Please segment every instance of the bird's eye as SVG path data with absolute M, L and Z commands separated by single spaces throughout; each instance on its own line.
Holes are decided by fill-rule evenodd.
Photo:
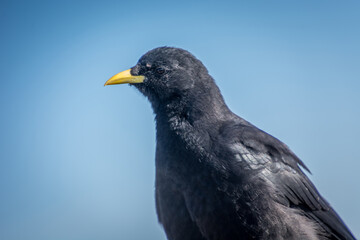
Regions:
M 165 69 L 160 67 L 156 68 L 156 73 L 159 74 L 164 74 L 165 73 Z

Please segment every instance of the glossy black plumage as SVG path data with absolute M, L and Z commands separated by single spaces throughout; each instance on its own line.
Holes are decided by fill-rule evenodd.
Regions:
M 145 54 L 131 70 L 132 75 L 145 75 L 145 82 L 133 85 L 148 98 L 152 105 L 156 118 L 156 205 L 159 221 L 164 226 L 168 239 L 173 240 L 201 239 L 214 240 L 253 239 L 355 239 L 340 218 L 319 193 L 300 167 L 307 169 L 300 159 L 282 142 L 252 125 L 229 110 L 225 103 L 217 86 L 201 62 L 185 50 L 167 47 L 152 50 Z

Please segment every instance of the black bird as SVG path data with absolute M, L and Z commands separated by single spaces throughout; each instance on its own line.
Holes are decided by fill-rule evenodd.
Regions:
M 105 85 L 129 83 L 135 87 L 149 99 L 156 116 L 156 207 L 159 221 L 163 226 L 169 240 L 194 240 L 289 239 L 313 240 L 318 239 L 355 239 L 338 215 L 320 194 L 301 168 L 308 170 L 304 164 L 285 144 L 233 113 L 226 105 L 219 89 L 203 64 L 189 52 L 182 49 L 169 47 L 161 47 L 152 50 L 143 55 L 134 67 L 116 75 L 107 81 Z

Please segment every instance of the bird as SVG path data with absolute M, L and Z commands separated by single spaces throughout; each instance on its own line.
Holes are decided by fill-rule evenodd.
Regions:
M 356 239 L 336 212 L 320 194 L 306 174 L 309 170 L 303 162 L 284 143 L 235 114 L 228 108 L 216 83 L 202 62 L 185 49 L 164 46 L 150 50 L 141 57 L 135 66 L 110 78 L 104 85 L 122 84 L 127 83 L 139 90 L 150 102 L 155 116 L 156 127 L 155 180 L 155 194 L 156 210 L 159 222 L 163 226 L 168 240 L 245 240 L 249 239 L 264 240 L 300 239 L 305 240 L 351 240 Z

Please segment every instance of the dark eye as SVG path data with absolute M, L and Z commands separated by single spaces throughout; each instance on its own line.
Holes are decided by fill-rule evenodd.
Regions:
M 164 74 L 165 73 L 165 69 L 160 67 L 156 68 L 156 73 L 159 74 Z

